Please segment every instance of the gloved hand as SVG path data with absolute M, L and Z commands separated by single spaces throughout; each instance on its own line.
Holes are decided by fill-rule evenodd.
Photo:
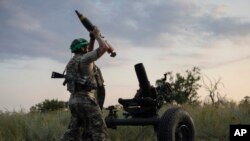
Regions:
M 90 34 L 91 34 L 96 38 L 98 38 L 99 36 L 99 39 L 101 34 L 100 31 L 98 28 L 99 27 L 94 26 L 94 28 L 91 32 L 90 30 Z
M 91 33 L 89 33 L 89 36 L 91 40 L 95 40 L 95 36 Z

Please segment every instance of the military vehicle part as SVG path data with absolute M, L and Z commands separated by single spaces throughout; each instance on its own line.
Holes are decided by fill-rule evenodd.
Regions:
M 125 111 L 123 119 L 118 117 L 117 111 L 114 106 L 109 107 L 108 109 L 110 113 L 105 119 L 108 128 L 116 129 L 118 125 L 119 126 L 144 126 L 149 125 L 153 126 L 156 133 L 157 133 L 157 137 L 158 141 L 194 141 L 194 136 L 195 132 L 194 125 L 193 121 L 190 115 L 186 111 L 181 108 L 177 107 L 170 108 L 166 110 L 162 117 L 159 116 L 158 111 L 162 105 L 158 103 L 163 101 L 162 100 L 158 101 L 159 97 L 157 90 L 152 86 L 148 80 L 146 72 L 144 67 L 142 63 L 140 63 L 135 65 L 135 69 L 136 73 L 139 83 L 139 89 L 135 97 L 131 99 L 124 99 L 120 98 L 118 101 L 123 107 Z M 166 81 L 166 76 L 165 74 L 163 79 L 164 83 L 162 84 L 166 85 L 166 88 L 171 89 L 169 85 Z M 171 93 L 171 90 L 166 91 Z

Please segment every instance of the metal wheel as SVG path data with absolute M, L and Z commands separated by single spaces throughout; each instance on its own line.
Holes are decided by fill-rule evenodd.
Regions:
M 160 120 L 158 127 L 157 135 L 158 141 L 194 141 L 194 137 L 195 133 L 193 121 L 191 117 L 186 111 L 181 108 L 170 108 L 172 109 L 168 109 L 163 115 Z

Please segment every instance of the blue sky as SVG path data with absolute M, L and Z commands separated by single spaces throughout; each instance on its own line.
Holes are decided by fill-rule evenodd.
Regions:
M 63 71 L 67 62 L 72 56 L 69 50 L 69 46 L 72 40 L 79 37 L 88 38 L 88 33 L 81 25 L 74 12 L 75 9 L 87 16 L 95 24 L 100 28 L 102 33 L 113 45 L 117 53 L 117 58 L 111 58 L 107 54 L 101 59 L 97 63 L 102 69 L 105 80 L 107 95 L 105 105 L 116 104 L 119 97 L 127 98 L 133 96 L 138 88 L 138 84 L 133 66 L 138 63 L 143 62 L 152 86 L 155 80 L 162 77 L 162 74 L 168 71 L 179 72 L 183 72 L 187 69 L 197 66 L 201 68 L 202 72 L 212 79 L 216 79 L 220 78 L 224 85 L 221 92 L 229 98 L 237 101 L 241 100 L 245 96 L 250 94 L 250 90 L 247 84 L 250 84 L 250 46 L 250 10 L 248 7 L 250 3 L 248 0 L 223 0 L 219 1 L 215 0 L 192 0 L 188 1 L 178 0 L 157 0 L 153 1 L 147 0 L 71 0 L 36 1 L 28 0 L 19 1 L 17 0 L 0 0 L 0 40 L 1 44 L 0 51 L 0 109 L 7 109 L 9 110 L 23 108 L 28 109 L 29 107 L 46 99 L 51 99 L 68 100 L 69 95 L 65 87 L 61 86 L 62 80 L 54 80 L 50 79 L 51 71 Z M 207 92 L 201 89 L 200 94 L 202 101 L 206 96 Z

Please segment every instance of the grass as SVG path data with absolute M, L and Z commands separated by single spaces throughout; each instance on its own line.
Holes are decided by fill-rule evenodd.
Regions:
M 189 106 L 185 106 L 186 110 L 190 113 L 194 120 L 196 129 L 196 139 L 200 141 L 228 141 L 229 139 L 229 130 L 230 124 L 250 124 L 250 105 L 243 107 L 232 105 L 217 107 L 209 105 L 205 106 L 195 106 L 197 107 Z
M 65 131 L 69 121 L 70 117 L 70 113 L 67 111 L 57 111 L 45 113 L 25 113 L 21 111 L 19 112 L 11 112 L 0 113 L 0 141 L 54 141 L 58 139 Z M 190 113 L 195 123 L 196 133 L 196 141 L 229 141 L 229 124 L 250 124 L 250 104 L 239 106 L 235 104 L 229 104 L 225 106 L 213 106 L 209 105 L 201 106 L 183 105 L 182 107 Z M 155 138 L 155 134 L 153 128 L 149 126 L 134 127 L 130 126 L 122 126 L 124 127 L 119 127 L 115 130 L 113 129 L 109 129 L 109 134 L 112 141 L 153 141 Z M 169 106 L 165 105 L 160 111 L 161 115 Z
M 0 116 L 0 141 L 35 141 L 33 140 L 40 141 L 54 141 L 64 132 L 69 119 L 69 113 L 60 111 L 55 111 L 57 112 L 52 112 L 44 114 L 38 113 L 34 113 L 26 114 L 21 112 L 17 113 L 18 112 L 10 113 L 1 113 Z

